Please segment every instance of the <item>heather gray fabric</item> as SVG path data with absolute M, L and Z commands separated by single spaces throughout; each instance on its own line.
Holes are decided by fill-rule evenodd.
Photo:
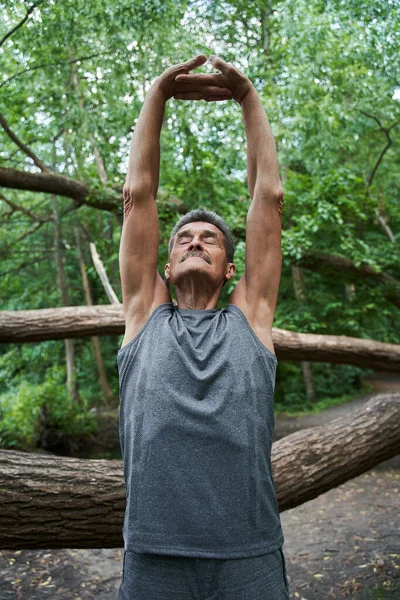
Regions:
M 290 596 L 284 555 L 281 548 L 273 552 L 260 556 L 238 559 L 216 559 L 158 555 L 124 552 L 123 573 L 117 600 L 289 600 Z
M 284 541 L 271 470 L 270 458 L 274 425 L 273 398 L 277 359 L 258 339 L 241 310 L 232 304 L 222 309 L 197 310 L 178 309 L 169 301 L 158 307 L 135 338 L 118 351 L 120 392 L 120 418 L 119 429 L 127 498 L 123 534 L 125 551 L 209 558 L 244 558 L 272 552 L 282 547 Z

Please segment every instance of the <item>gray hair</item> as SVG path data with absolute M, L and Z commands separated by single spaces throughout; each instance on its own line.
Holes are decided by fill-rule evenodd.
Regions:
M 175 240 L 175 235 L 182 226 L 192 222 L 202 221 L 211 223 L 221 230 L 224 236 L 224 244 L 226 252 L 227 262 L 233 263 L 235 246 L 233 237 L 229 227 L 225 221 L 218 214 L 213 211 L 202 209 L 194 209 L 181 217 L 175 225 L 170 235 L 168 246 L 168 260 L 169 260 Z

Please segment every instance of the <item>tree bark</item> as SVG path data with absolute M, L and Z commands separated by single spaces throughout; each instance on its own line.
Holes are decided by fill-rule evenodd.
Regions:
M 0 311 L 0 342 L 15 343 L 44 341 L 42 340 L 84 337 L 90 337 L 94 335 L 123 335 L 125 326 L 122 304 L 114 305 L 98 305 L 91 307 L 82 306 L 18 311 Z M 272 333 L 275 350 L 279 360 L 305 360 L 338 364 L 351 364 L 380 371 L 400 372 L 400 345 L 390 344 L 372 340 L 343 336 L 322 335 L 294 332 L 273 327 Z
M 295 507 L 367 471 L 376 465 L 400 453 L 400 394 L 379 394 L 352 412 L 331 421 L 326 425 L 299 431 L 283 438 L 273 445 L 272 458 L 274 469 L 277 474 L 275 481 L 278 500 L 281 511 Z
M 311 363 L 308 361 L 301 361 L 301 365 L 307 400 L 314 404 L 317 401 L 314 383 Z M 291 268 L 295 295 L 300 304 L 304 304 L 306 300 L 303 272 L 301 268 L 293 264 Z
M 96 362 L 99 379 L 101 385 L 104 401 L 105 399 L 105 406 L 109 407 L 117 400 L 114 396 L 108 382 L 100 346 L 99 339 L 97 336 L 92 336 L 91 339 Z M 86 266 L 83 255 L 78 224 L 74 226 L 74 233 L 76 241 L 79 262 L 81 273 L 83 290 L 86 303 L 89 307 L 93 305 L 92 297 L 90 289 L 89 282 L 86 271 Z
M 62 247 L 61 230 L 57 207 L 57 200 L 55 196 L 52 196 L 52 209 L 54 221 L 54 231 L 55 257 L 60 294 L 62 303 L 64 307 L 70 306 L 67 281 L 64 264 L 64 255 Z M 74 341 L 67 336 L 64 340 L 66 354 L 67 388 L 70 395 L 79 405 L 81 403 L 77 382 L 77 377 L 75 355 Z
M 311 361 L 301 361 L 301 366 L 303 377 L 304 384 L 306 392 L 306 396 L 308 401 L 314 404 L 318 401 L 317 400 L 314 382 L 313 376 L 312 365 Z
M 122 462 L 114 460 L 86 460 L 4 450 L 0 450 L 0 467 L 2 475 L 0 490 L 0 549 L 79 548 L 113 548 L 122 546 L 122 527 L 126 501 Z M 296 432 L 274 443 L 272 451 L 273 474 L 280 512 L 299 505 L 367 471 L 377 464 L 398 454 L 400 450 L 400 394 L 387 394 L 374 397 L 360 408 L 323 426 Z

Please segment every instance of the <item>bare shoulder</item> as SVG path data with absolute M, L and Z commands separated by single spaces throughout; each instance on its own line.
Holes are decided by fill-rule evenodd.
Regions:
M 126 306 L 124 304 L 125 328 L 125 335 L 122 343 L 122 347 L 129 343 L 142 329 L 154 311 L 162 304 L 172 301 L 171 295 L 165 283 L 158 272 L 156 282 L 152 297 L 133 297 Z
M 228 303 L 237 306 L 244 314 L 249 324 L 258 338 L 268 350 L 275 354 L 272 338 L 272 326 L 274 315 L 265 303 L 257 302 L 253 302 L 249 298 L 246 292 L 244 274 L 236 286 L 229 298 Z

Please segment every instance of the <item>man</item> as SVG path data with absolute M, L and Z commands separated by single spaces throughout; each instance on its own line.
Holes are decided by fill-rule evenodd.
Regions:
M 235 67 L 212 55 L 209 60 L 219 73 L 189 73 L 208 59 L 203 54 L 189 61 L 169 68 L 157 79 L 148 91 L 133 136 L 124 194 L 124 222 L 119 253 L 126 331 L 118 357 L 120 384 L 120 434 L 127 498 L 124 526 L 124 558 L 119 600 L 289 600 L 289 593 L 283 546 L 283 537 L 270 460 L 274 424 L 273 399 L 277 361 L 272 340 L 272 327 L 281 271 L 281 213 L 283 198 L 275 145 L 268 119 L 252 82 Z M 234 99 L 242 108 L 248 144 L 248 181 L 251 203 L 246 222 L 246 269 L 223 310 L 216 308 L 223 285 L 235 275 L 233 240 L 226 222 L 213 211 L 195 210 L 181 218 L 172 231 L 164 281 L 157 271 L 158 245 L 158 219 L 155 201 L 158 186 L 160 153 L 159 139 L 166 100 L 171 99 L 216 101 Z M 167 283 L 175 287 L 177 305 L 173 304 Z

